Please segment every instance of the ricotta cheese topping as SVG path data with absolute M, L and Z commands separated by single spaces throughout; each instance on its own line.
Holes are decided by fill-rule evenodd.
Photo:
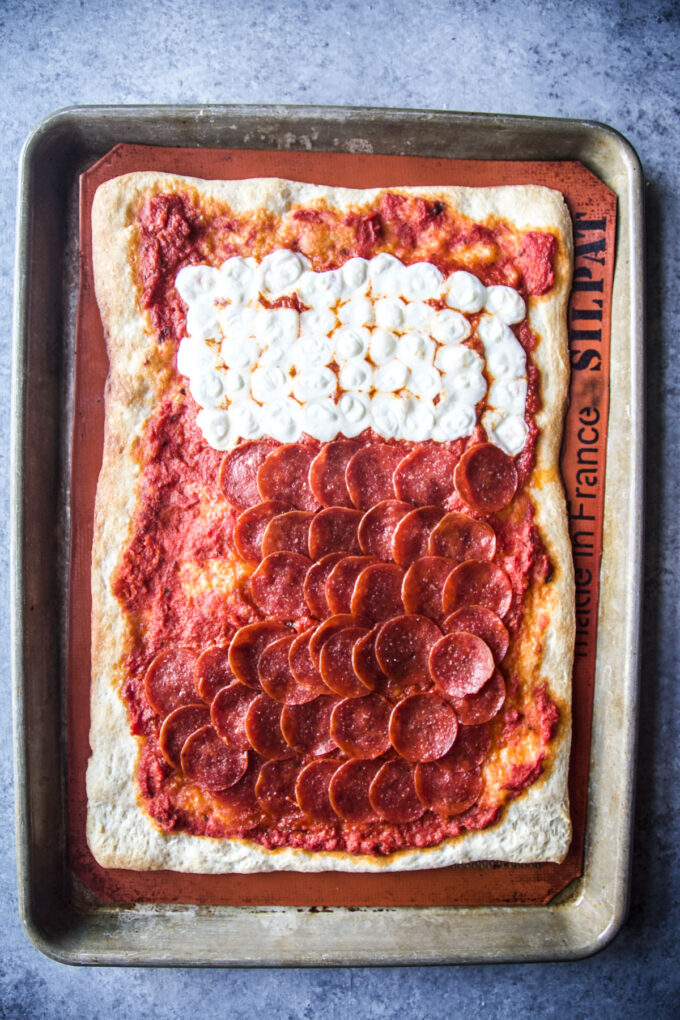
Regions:
M 304 433 L 326 442 L 341 434 L 352 437 L 369 427 L 385 438 L 446 441 L 470 435 L 480 419 L 491 441 L 513 456 L 521 451 L 527 438 L 525 415 L 527 380 L 525 352 L 510 327 L 526 318 L 525 302 L 518 292 L 507 286 L 486 287 L 470 272 L 456 271 L 445 278 L 434 265 L 422 262 L 408 266 L 385 252 L 369 260 L 353 257 L 337 270 L 314 272 L 304 255 L 281 248 L 258 262 L 253 258 L 231 257 L 219 269 L 203 265 L 184 267 L 175 278 L 176 289 L 187 306 L 187 327 L 176 357 L 178 372 L 189 379 L 190 392 L 201 409 L 197 421 L 207 442 L 218 451 L 231 448 L 241 439 L 270 435 L 283 442 L 294 442 Z M 296 297 L 303 311 L 275 304 L 279 299 Z

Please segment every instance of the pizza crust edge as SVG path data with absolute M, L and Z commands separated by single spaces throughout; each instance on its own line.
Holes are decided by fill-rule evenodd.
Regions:
M 133 450 L 170 370 L 169 363 L 149 373 L 144 367 L 149 331 L 139 306 L 129 257 L 136 240 L 135 214 L 141 198 L 151 193 L 195 188 L 201 196 L 224 200 L 240 211 L 266 208 L 281 215 L 293 204 L 319 199 L 338 207 L 366 202 L 385 189 L 359 190 L 309 185 L 271 178 L 246 181 L 208 181 L 157 173 L 136 173 L 113 179 L 97 189 L 93 206 L 93 255 L 96 293 L 104 326 L 111 367 L 105 395 L 106 425 L 102 468 L 97 491 L 92 562 L 92 625 L 91 756 L 87 771 L 87 840 L 100 866 L 140 870 L 164 869 L 196 873 L 259 872 L 272 870 L 381 872 L 424 869 L 482 860 L 528 863 L 563 860 L 571 839 L 567 786 L 571 730 L 569 701 L 575 624 L 572 556 L 558 463 L 569 376 L 566 314 L 572 267 L 571 221 L 561 193 L 540 186 L 389 188 L 399 193 L 443 198 L 476 222 L 495 214 L 520 229 L 550 229 L 558 238 L 555 284 L 547 296 L 529 299 L 528 321 L 540 340 L 532 357 L 540 372 L 543 407 L 536 419 L 541 430 L 533 479 L 541 476 L 541 484 L 530 487 L 537 521 L 555 572 L 550 587 L 549 624 L 540 671 L 561 711 L 559 734 L 552 743 L 552 759 L 545 775 L 504 808 L 500 822 L 488 829 L 464 833 L 433 848 L 404 850 L 379 859 L 334 851 L 312 852 L 290 848 L 269 850 L 246 840 L 217 839 L 159 831 L 139 803 L 135 785 L 140 742 L 129 733 L 126 708 L 118 693 L 123 677 L 120 649 L 127 645 L 126 621 L 109 585 L 129 536 L 139 473 Z

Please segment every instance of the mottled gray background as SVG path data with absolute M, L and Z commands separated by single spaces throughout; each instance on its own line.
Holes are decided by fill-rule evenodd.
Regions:
M 677 954 L 680 887 L 677 657 L 678 623 L 678 468 L 677 456 L 679 343 L 678 270 L 680 127 L 678 62 L 680 10 L 676 2 L 625 3 L 563 0 L 465 0 L 461 4 L 442 0 L 278 3 L 274 0 L 188 0 L 172 4 L 142 0 L 26 1 L 0 0 L 0 215 L 8 227 L 0 255 L 0 470 L 7 489 L 13 228 L 17 165 L 22 140 L 41 117 L 71 103 L 308 103 L 415 107 L 592 118 L 609 123 L 626 135 L 641 155 L 647 182 L 648 381 L 650 454 L 647 481 L 648 530 L 638 795 L 630 918 L 615 942 L 597 957 L 579 963 L 377 970 L 229 971 L 74 969 L 49 961 L 29 945 L 17 917 L 12 798 L 3 797 L 0 841 L 0 1017 L 132 1017 L 214 1015 L 241 1017 L 501 1017 L 671 1016 L 679 984 Z M 0 770 L 11 775 L 8 599 L 0 606 L 0 689 L 4 698 Z M 8 592 L 7 498 L 0 513 L 2 586 Z

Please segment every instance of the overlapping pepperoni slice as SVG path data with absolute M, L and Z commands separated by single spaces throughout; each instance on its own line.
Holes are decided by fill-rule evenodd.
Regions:
M 336 746 L 330 732 L 330 724 L 332 712 L 339 699 L 332 695 L 321 695 L 312 701 L 303 705 L 289 705 L 284 707 L 281 716 L 281 727 L 286 741 L 291 748 L 301 754 L 307 754 L 317 757 L 332 751 Z
M 307 605 L 312 616 L 318 619 L 323 619 L 332 614 L 327 600 L 325 588 L 326 582 L 334 566 L 344 557 L 345 553 L 331 553 L 323 557 L 308 570 L 303 587 L 303 592 Z
M 211 703 L 218 691 L 236 679 L 229 663 L 229 646 L 214 646 L 208 648 L 199 656 L 194 668 L 194 681 L 197 693 L 204 701 Z
M 405 575 L 402 592 L 404 607 L 407 613 L 423 615 L 437 621 L 443 620 L 444 616 L 443 594 L 446 582 L 455 565 L 448 559 L 441 557 L 425 556 L 412 563 Z
M 289 759 L 265 762 L 260 769 L 255 786 L 255 795 L 262 809 L 269 815 L 278 820 L 299 816 L 300 812 L 295 793 L 295 786 L 300 769 L 299 762 Z
M 342 558 L 332 569 L 327 579 L 325 588 L 326 598 L 330 609 L 333 614 L 348 613 L 353 612 L 351 605 L 357 579 L 368 566 L 376 562 L 375 557 L 365 556 L 348 556 Z
M 377 663 L 381 670 L 389 679 L 397 682 L 402 688 L 416 685 L 422 688 L 430 687 L 432 682 L 429 671 L 429 660 L 431 649 L 442 638 L 442 632 L 432 620 L 426 617 L 412 614 L 402 614 L 384 623 L 379 629 L 375 643 L 375 654 Z
M 490 514 L 499 510 L 508 505 L 514 496 L 518 486 L 518 474 L 514 461 L 499 447 L 490 443 L 474 444 L 467 449 L 456 466 L 454 473 L 454 481 L 456 490 L 465 503 L 472 509 L 483 514 Z
M 309 554 L 313 560 L 318 560 L 332 553 L 341 552 L 348 554 L 357 554 L 361 552 L 358 537 L 358 529 L 362 516 L 359 510 L 344 507 L 335 507 L 325 508 L 314 516 L 309 529 Z
M 399 755 L 408 761 L 417 762 L 433 761 L 442 757 L 450 750 L 456 738 L 458 726 L 456 714 L 449 704 L 436 694 L 426 693 L 418 693 L 405 698 L 394 707 L 390 718 L 389 729 L 390 742 Z
M 307 605 L 304 593 L 304 586 L 308 570 L 311 566 L 311 561 L 306 557 L 294 552 L 276 552 L 265 557 L 251 576 L 250 581 L 251 594 L 256 606 L 264 615 L 285 620 L 295 620 L 306 615 Z
M 396 527 L 403 518 L 412 508 L 409 504 L 398 500 L 386 500 L 369 509 L 361 518 L 358 528 L 358 540 L 361 550 L 365 554 L 374 556 L 383 561 L 392 560 L 392 547 L 393 537 Z
M 374 690 L 383 683 L 386 678 L 377 660 L 375 652 L 375 645 L 381 624 L 378 624 L 364 636 L 355 643 L 352 655 L 352 660 L 354 671 L 367 689 Z
M 445 817 L 456 816 L 469 809 L 478 800 L 483 788 L 483 781 L 480 769 L 468 772 L 456 770 L 443 762 L 421 763 L 416 768 L 415 784 L 418 796 L 424 805 Z
M 319 502 L 314 495 L 309 485 L 309 468 L 317 453 L 317 448 L 298 443 L 283 444 L 268 455 L 261 464 L 257 473 L 257 484 L 262 500 L 279 500 L 296 509 L 310 511 L 319 509 Z
M 366 628 L 356 627 L 349 627 L 338 631 L 329 637 L 321 648 L 319 662 L 320 673 L 328 689 L 344 698 L 358 698 L 365 694 L 367 689 L 355 672 L 353 666 L 353 650 L 357 640 L 368 632 Z
M 266 647 L 260 657 L 258 667 L 258 675 L 263 690 L 276 701 L 282 704 L 301 704 L 311 700 L 316 696 L 315 692 L 298 683 L 292 671 L 288 655 L 295 640 L 295 634 L 280 638 Z
M 424 506 L 443 503 L 450 498 L 454 490 L 453 475 L 456 459 L 446 446 L 438 445 L 430 445 L 417 448 L 402 459 L 394 472 L 394 488 L 398 499 L 404 500 L 417 506 Z
M 250 744 L 257 753 L 266 758 L 275 760 L 285 758 L 291 755 L 290 747 L 284 738 L 281 725 L 283 706 L 264 693 L 255 697 L 249 707 L 245 717 L 245 730 Z
M 351 611 L 353 615 L 364 619 L 370 623 L 386 620 L 403 612 L 402 587 L 404 576 L 403 568 L 391 563 L 378 563 L 367 566 L 357 577 L 351 601 Z
M 310 628 L 294 638 L 289 651 L 289 662 L 293 675 L 299 684 L 315 694 L 327 693 L 327 689 L 317 665 L 312 660 L 310 649 L 310 640 L 315 632 L 315 628 Z
M 352 503 L 346 482 L 346 469 L 350 460 L 361 447 L 358 443 L 347 440 L 339 440 L 324 445 L 312 462 L 309 469 L 309 482 L 312 493 L 322 506 L 329 507 L 352 507 Z
M 276 640 L 289 634 L 289 630 L 284 624 L 273 621 L 263 621 L 242 627 L 236 632 L 229 646 L 229 664 L 234 675 L 245 685 L 255 690 L 260 690 L 260 684 L 258 670 L 260 656 L 267 645 Z
M 360 622 L 352 614 L 336 614 L 330 617 L 318 626 L 311 637 L 309 643 L 309 650 L 312 661 L 317 667 L 319 666 L 320 656 L 323 645 L 333 634 L 345 628 L 360 625 Z
M 273 517 L 266 526 L 262 539 L 262 553 L 263 557 L 275 552 L 285 551 L 298 553 L 306 557 L 310 555 L 310 544 L 309 540 L 310 528 L 315 515 L 308 511 L 292 510 Z
M 498 714 L 505 701 L 506 693 L 505 682 L 501 672 L 497 668 L 492 676 L 477 693 L 467 695 L 461 698 L 450 699 L 459 721 L 463 726 L 472 726 L 488 722 Z
M 333 775 L 329 787 L 329 794 L 332 805 L 338 817 L 355 824 L 377 820 L 378 816 L 369 799 L 369 788 L 381 766 L 380 762 L 364 759 L 351 759 L 340 766 Z
M 235 523 L 233 535 L 234 545 L 241 558 L 250 563 L 259 563 L 263 555 L 262 548 L 263 538 L 268 525 L 276 516 L 286 512 L 287 508 L 285 504 L 279 501 L 267 501 L 257 503 L 242 512 Z
M 210 792 L 219 792 L 234 786 L 244 775 L 248 766 L 248 752 L 228 747 L 210 724 L 195 731 L 185 742 L 181 752 L 181 770 L 187 778 Z
M 386 699 L 374 693 L 355 698 L 347 698 L 335 706 L 331 719 L 331 735 L 337 746 L 351 758 L 374 759 L 383 754 L 390 747 L 389 723 L 392 706 Z
M 509 647 L 509 635 L 507 629 L 497 614 L 486 607 L 471 605 L 458 610 L 446 618 L 443 625 L 446 633 L 452 633 L 458 631 L 466 631 L 480 637 L 490 648 L 497 664 L 502 661 Z
M 415 785 L 415 769 L 410 763 L 399 759 L 384 763 L 369 788 L 369 799 L 373 808 L 384 820 L 395 823 L 405 823 L 417 820 L 425 813 L 425 807 L 418 796 Z
M 331 781 L 338 767 L 338 762 L 326 759 L 311 761 L 300 772 L 297 778 L 295 789 L 297 801 L 302 811 L 311 821 L 331 823 L 339 820 L 333 807 L 330 797 L 329 789 Z
M 459 698 L 478 693 L 493 674 L 495 666 L 493 656 L 489 647 L 481 638 L 466 632 L 455 632 L 441 638 L 431 650 L 429 664 L 431 674 L 438 689 L 449 698 Z
M 474 605 L 489 609 L 502 618 L 507 614 L 512 602 L 512 587 L 508 576 L 503 569 L 495 564 L 476 560 L 469 560 L 456 567 L 449 576 L 444 587 L 443 596 L 444 611 L 448 615 L 463 607 Z
M 211 708 L 211 720 L 213 726 L 221 738 L 226 741 L 229 746 L 239 750 L 246 750 L 251 746 L 246 732 L 245 721 L 248 710 L 253 700 L 258 696 L 256 692 L 239 681 L 233 683 L 219 691 L 214 698 Z
M 458 564 L 468 560 L 476 560 L 491 561 L 496 549 L 496 538 L 494 530 L 489 524 L 458 513 L 447 513 L 433 531 L 429 541 L 429 554 L 446 557 Z
M 407 567 L 417 559 L 428 555 L 430 535 L 445 515 L 443 508 L 436 506 L 423 506 L 411 511 L 400 520 L 394 532 L 392 540 L 392 558 L 400 565 Z
M 195 704 L 180 707 L 172 712 L 165 718 L 159 734 L 159 745 L 165 760 L 176 768 L 181 768 L 181 752 L 185 742 L 192 733 L 210 723 L 210 711 L 206 705 Z
M 403 457 L 402 447 L 381 443 L 360 448 L 349 461 L 346 470 L 346 482 L 352 504 L 359 509 L 367 510 L 378 503 L 395 498 L 393 479 L 394 471 Z
M 242 510 L 257 503 L 260 498 L 257 480 L 258 470 L 268 455 L 277 448 L 278 444 L 275 440 L 244 441 L 225 455 L 221 464 L 219 481 L 221 490 L 226 499 L 237 509 Z
M 491 733 L 488 724 L 481 724 L 477 725 L 459 725 L 457 738 L 453 746 L 440 762 L 455 771 L 473 771 L 485 761 L 488 756 L 491 746 Z
M 163 718 L 179 707 L 194 704 L 196 700 L 196 691 L 194 683 L 194 669 L 198 656 L 193 649 L 182 647 L 174 647 L 158 654 L 151 663 L 145 675 L 145 692 L 151 708 Z

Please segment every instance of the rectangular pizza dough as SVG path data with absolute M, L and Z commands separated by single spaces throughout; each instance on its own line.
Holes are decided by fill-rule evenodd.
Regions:
M 142 739 L 133 735 L 121 691 L 131 636 L 129 621 L 111 585 L 131 535 L 141 476 L 137 445 L 176 373 L 173 344 L 157 345 L 147 309 L 142 308 L 137 270 L 139 235 L 136 216 L 152 194 L 190 192 L 215 216 L 220 209 L 242 217 L 286 219 L 294 208 L 307 207 L 346 211 L 369 206 L 382 194 L 279 180 L 205 181 L 147 172 L 112 179 L 97 190 L 93 210 L 93 252 L 96 289 L 110 361 L 103 460 L 96 501 L 92 572 L 93 615 L 92 620 L 91 757 L 87 773 L 88 844 L 101 866 L 142 870 L 161 869 L 199 873 L 253 872 L 274 870 L 378 872 L 430 868 L 475 861 L 535 862 L 563 860 L 571 839 L 567 787 L 570 740 L 570 689 L 574 632 L 574 606 L 572 564 L 559 459 L 568 384 L 566 314 L 572 263 L 571 223 L 561 194 L 536 186 L 482 188 L 438 187 L 389 189 L 390 193 L 448 205 L 476 224 L 508 223 L 516 231 L 547 231 L 557 239 L 554 284 L 546 294 L 528 299 L 527 322 L 539 341 L 531 357 L 539 372 L 541 404 L 535 418 L 539 431 L 535 466 L 528 484 L 536 522 L 553 571 L 526 620 L 548 619 L 540 643 L 533 648 L 534 664 L 561 716 L 540 778 L 504 807 L 499 822 L 477 831 L 467 831 L 428 848 L 413 847 L 382 856 L 281 847 L 274 849 L 243 839 L 192 835 L 160 829 L 143 807 L 136 778 Z

